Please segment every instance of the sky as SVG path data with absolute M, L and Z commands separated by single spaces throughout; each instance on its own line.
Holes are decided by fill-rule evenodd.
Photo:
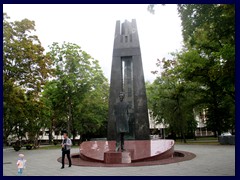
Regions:
M 45 51 L 49 50 L 48 46 L 55 42 L 63 43 L 64 41 L 77 44 L 95 59 L 99 60 L 99 63 L 105 75 L 110 83 L 110 78 L 112 59 L 113 45 L 116 21 L 119 20 L 122 22 L 126 19 L 130 21 L 136 18 L 140 44 L 145 81 L 153 82 L 156 77 L 150 72 L 153 71 L 158 70 L 156 66 L 157 59 L 170 58 L 170 53 L 181 49 L 182 44 L 181 21 L 177 13 L 177 5 L 173 4 L 168 4 L 164 6 L 160 5 L 156 6 L 154 15 L 147 11 L 147 4 L 70 4 L 3 4 L 3 12 L 7 13 L 10 17 L 10 21 L 21 20 L 25 18 L 35 21 L 36 35 L 38 36 Z

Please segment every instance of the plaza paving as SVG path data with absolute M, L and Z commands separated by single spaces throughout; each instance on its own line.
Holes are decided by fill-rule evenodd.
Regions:
M 27 166 L 24 171 L 23 175 L 28 176 L 235 176 L 235 146 L 231 145 L 175 145 L 175 149 L 178 150 L 187 151 L 196 154 L 196 158 L 192 160 L 175 163 L 164 165 L 145 166 L 133 167 L 89 167 L 73 166 L 69 168 L 67 165 L 64 169 L 60 169 L 61 165 L 57 160 L 61 155 L 61 150 L 56 149 L 52 150 L 27 150 L 23 149 L 16 153 L 12 148 L 3 149 L 3 176 L 17 176 L 17 169 L 16 162 L 18 158 L 18 154 L 21 153 L 25 154 L 25 157 L 27 161 Z M 77 153 L 80 151 L 76 148 L 74 148 L 71 153 Z

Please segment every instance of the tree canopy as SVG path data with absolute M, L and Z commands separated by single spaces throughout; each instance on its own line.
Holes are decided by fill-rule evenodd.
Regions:
M 82 135 L 89 132 L 95 133 L 105 122 L 106 124 L 108 103 L 108 89 L 109 87 L 107 79 L 105 78 L 97 60 L 94 59 L 77 45 L 70 43 L 63 43 L 61 46 L 57 43 L 53 43 L 50 47 L 49 55 L 54 62 L 56 69 L 54 79 L 47 84 L 44 89 L 43 96 L 51 112 L 51 117 L 49 118 L 53 121 L 50 128 L 51 129 L 53 123 L 56 128 L 64 129 L 72 133 L 74 139 L 77 134 Z
M 40 124 L 35 122 L 37 119 L 41 119 L 40 115 L 42 110 L 41 107 L 40 96 L 42 89 L 48 78 L 52 73 L 52 67 L 51 69 L 52 62 L 49 56 L 44 54 L 44 50 L 37 36 L 33 34 L 35 30 L 35 22 L 27 19 L 19 21 L 10 22 L 6 12 L 3 15 L 3 84 L 3 96 L 4 100 L 3 104 L 4 108 L 4 142 L 6 142 L 9 135 L 14 134 L 19 138 L 24 137 L 26 132 L 36 135 L 39 130 L 34 129 Z M 34 141 L 33 136 L 30 136 L 31 141 Z
M 106 127 L 107 112 L 108 106 L 108 91 L 109 85 L 107 80 L 104 76 L 98 61 L 93 58 L 87 53 L 81 49 L 79 45 L 65 42 L 61 45 L 58 43 L 51 44 L 49 52 L 45 52 L 37 35 L 34 34 L 35 28 L 35 22 L 27 19 L 11 22 L 9 17 L 4 12 L 3 29 L 3 63 L 4 67 L 3 72 L 4 103 L 4 142 L 6 143 L 9 136 L 14 134 L 19 141 L 24 137 L 37 145 L 41 128 L 49 128 L 49 141 L 52 142 L 52 133 L 54 130 L 59 131 L 69 131 L 73 138 L 90 132 L 95 133 Z
M 182 31 L 184 42 L 184 46 L 181 51 L 173 54 L 173 59 L 158 61 L 157 65 L 162 67 L 163 71 L 157 78 L 151 86 L 156 94 L 151 94 L 156 99 L 151 101 L 150 95 L 150 102 L 155 114 L 164 114 L 169 113 L 170 117 L 163 116 L 165 120 L 172 118 L 174 122 L 166 121 L 170 122 L 170 126 L 177 122 L 180 122 L 181 116 L 174 118 L 173 109 L 171 107 L 172 97 L 185 97 L 183 104 L 179 106 L 184 112 L 181 113 L 191 115 L 193 109 L 205 109 L 207 112 L 207 128 L 212 131 L 217 135 L 224 131 L 234 130 L 235 126 L 235 86 L 234 82 L 235 66 L 235 9 L 234 5 L 226 4 L 180 4 L 178 7 L 178 12 L 182 22 Z M 185 110 L 185 103 L 190 105 L 191 108 Z M 169 89 L 175 93 L 171 94 Z M 157 70 L 152 72 L 157 74 Z M 183 118 L 186 122 L 188 118 Z M 164 94 L 167 90 L 168 94 Z M 178 126 L 184 126 L 182 124 Z M 166 103 L 164 104 L 165 99 Z

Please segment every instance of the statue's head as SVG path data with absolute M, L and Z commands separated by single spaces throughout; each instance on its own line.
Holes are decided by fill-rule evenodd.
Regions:
M 119 95 L 120 102 L 121 100 L 122 102 L 125 96 L 124 92 L 120 92 Z

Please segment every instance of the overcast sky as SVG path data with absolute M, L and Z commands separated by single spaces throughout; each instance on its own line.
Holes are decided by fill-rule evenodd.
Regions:
M 116 20 L 121 20 L 122 23 L 125 19 L 131 21 L 131 19 L 136 19 L 138 29 L 145 79 L 152 82 L 156 77 L 150 72 L 157 69 L 156 64 L 157 58 L 169 57 L 169 53 L 181 49 L 182 44 L 181 23 L 177 13 L 177 6 L 175 5 L 156 6 L 155 14 L 150 14 L 147 10 L 147 4 L 108 5 L 104 4 L 93 5 L 79 4 L 49 4 L 33 5 L 21 4 L 16 5 L 10 4 L 9 5 L 3 4 L 3 12 L 7 13 L 11 21 L 25 19 L 34 20 L 36 25 L 36 33 L 46 51 L 48 50 L 48 46 L 55 42 L 63 43 L 63 41 L 79 44 L 82 49 L 91 55 L 95 59 L 99 60 L 101 66 L 106 77 L 110 79 L 113 45 Z

